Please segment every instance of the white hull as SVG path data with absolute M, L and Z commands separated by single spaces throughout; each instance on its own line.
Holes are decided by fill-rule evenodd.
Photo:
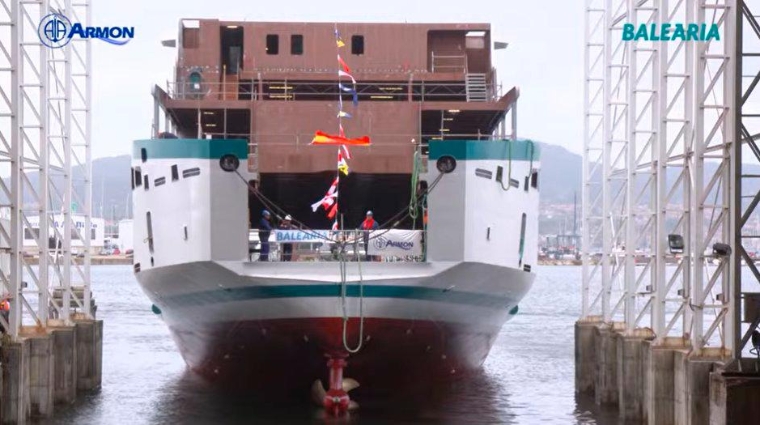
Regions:
M 341 278 L 339 262 L 246 262 L 249 229 L 248 188 L 237 174 L 221 170 L 220 159 L 233 154 L 242 162 L 247 154 L 247 144 L 241 140 L 161 140 L 136 142 L 133 165 L 135 216 L 135 268 L 137 279 L 169 328 L 187 364 L 207 376 L 248 384 L 261 383 L 267 387 L 290 380 L 307 384 L 325 374 L 324 355 L 334 358 L 349 355 L 351 375 L 379 385 L 384 381 L 443 376 L 478 367 L 485 359 L 502 325 L 517 313 L 518 305 L 533 283 L 537 253 L 538 161 L 532 142 L 496 142 L 466 141 L 431 144 L 430 156 L 457 156 L 458 164 L 428 195 L 429 220 L 425 233 L 425 262 L 348 262 L 346 279 Z M 423 179 L 434 181 L 432 171 Z
M 242 320 L 266 320 L 288 318 L 320 318 L 343 317 L 342 300 L 339 295 L 341 286 L 337 263 L 224 263 L 200 262 L 154 269 L 138 273 L 138 279 L 146 293 L 161 310 L 165 321 L 171 326 L 181 327 L 200 323 Z M 426 320 L 500 327 L 531 286 L 533 275 L 519 270 L 474 263 L 429 264 L 425 263 L 362 263 L 364 297 L 359 296 L 360 284 L 356 270 L 348 276 L 347 317 L 359 318 L 359 301 L 363 298 L 363 316 L 367 317 L 411 320 Z M 332 288 L 335 295 L 319 296 Z M 350 263 L 349 269 L 356 269 L 356 263 Z M 204 314 L 198 314 L 200 308 Z

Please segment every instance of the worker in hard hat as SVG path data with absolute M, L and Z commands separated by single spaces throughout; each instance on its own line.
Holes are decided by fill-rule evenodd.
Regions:
M 364 243 L 366 260 L 375 260 L 375 258 L 371 258 L 368 254 L 368 247 L 370 236 L 370 232 L 379 228 L 378 223 L 374 220 L 373 216 L 373 212 L 370 210 L 366 212 L 365 219 L 360 226 L 360 230 L 364 230 L 363 239 Z
M 272 231 L 271 216 L 270 212 L 266 210 L 262 210 L 262 217 L 259 224 L 259 238 L 261 246 L 260 253 L 260 261 L 269 261 L 269 252 L 270 248 L 269 243 L 269 239 Z
M 282 243 L 282 261 L 292 261 L 293 243 Z M 280 224 L 278 228 L 281 230 L 291 230 L 296 228 L 292 223 L 292 218 L 290 215 L 286 215 L 282 222 Z

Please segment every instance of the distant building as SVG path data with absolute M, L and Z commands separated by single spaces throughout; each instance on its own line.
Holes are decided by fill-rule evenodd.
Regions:
M 72 216 L 75 228 L 71 232 L 71 245 L 73 251 L 79 253 L 85 245 L 81 238 L 90 237 L 90 254 L 96 254 L 104 247 L 104 220 L 101 218 L 91 218 L 91 227 L 89 231 L 85 231 L 85 220 L 84 216 L 74 214 Z M 36 237 L 39 235 L 39 216 L 28 217 L 32 228 L 25 227 L 24 232 L 24 251 L 36 251 L 37 247 Z M 62 214 L 56 214 L 49 228 L 49 242 L 51 247 L 55 247 L 55 238 L 59 232 L 61 238 L 64 225 L 64 218 Z M 57 228 L 57 232 L 53 231 Z
M 128 250 L 132 250 L 134 248 L 133 233 L 133 219 L 124 219 L 119 222 L 118 229 L 118 240 L 116 240 L 120 250 L 124 252 Z

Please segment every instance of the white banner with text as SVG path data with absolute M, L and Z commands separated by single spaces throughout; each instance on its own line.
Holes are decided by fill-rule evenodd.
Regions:
M 406 230 L 395 229 L 388 231 L 375 231 L 370 233 L 370 238 L 368 246 L 368 255 L 389 256 L 416 256 L 422 254 L 422 231 L 418 230 Z

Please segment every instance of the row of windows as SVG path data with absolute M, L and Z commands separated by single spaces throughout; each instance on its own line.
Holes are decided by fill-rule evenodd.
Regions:
M 140 167 L 134 167 L 132 170 L 132 188 L 143 186 L 146 191 L 150 188 L 150 182 L 148 174 L 144 175 L 143 176 Z M 183 179 L 200 175 L 200 169 L 197 167 L 189 169 L 183 170 Z M 175 181 L 179 180 L 179 173 L 178 166 L 175 164 L 171 166 L 171 180 Z M 166 183 L 166 177 L 161 177 L 154 180 L 154 186 L 160 186 Z
M 292 34 L 290 38 L 290 51 L 291 55 L 302 55 L 304 52 L 304 42 L 303 35 L 299 34 Z M 268 55 L 279 55 L 279 35 L 275 34 L 268 34 L 266 37 L 266 51 Z M 353 35 L 351 38 L 351 53 L 355 55 L 364 55 L 364 39 L 363 35 Z

